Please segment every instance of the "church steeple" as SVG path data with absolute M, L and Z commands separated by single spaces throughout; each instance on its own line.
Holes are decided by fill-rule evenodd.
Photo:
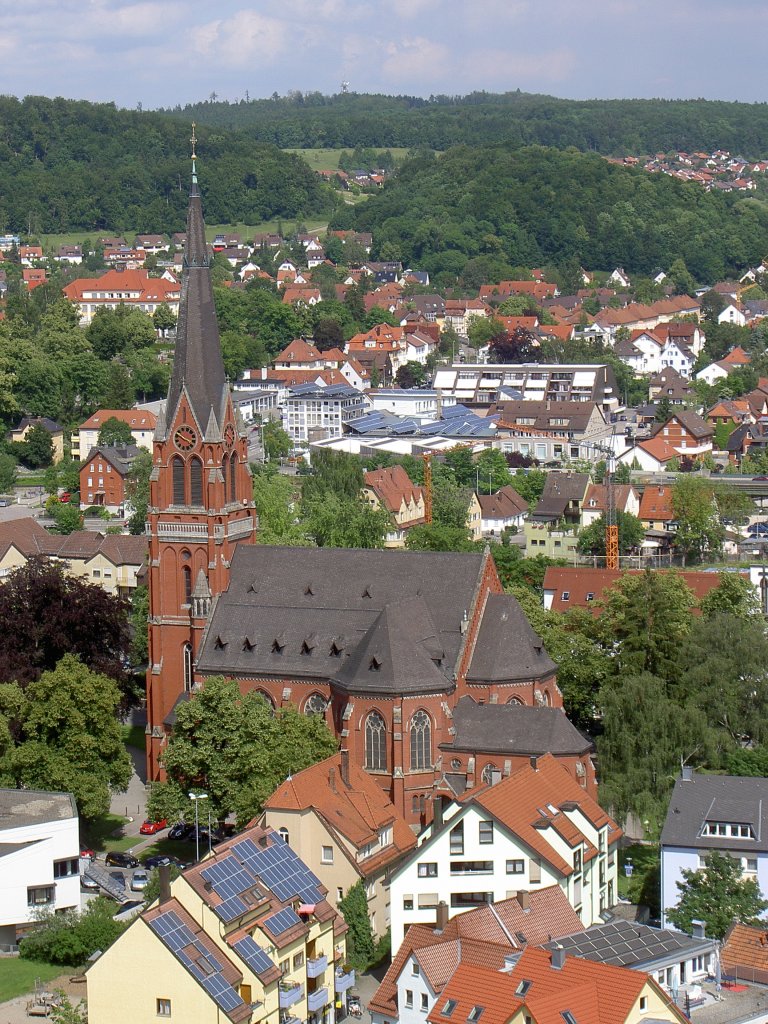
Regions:
M 193 123 L 192 146 L 192 180 L 189 201 L 182 281 L 173 371 L 170 383 L 163 426 L 167 432 L 173 423 L 181 395 L 185 391 L 199 428 L 206 439 L 217 440 L 219 436 L 210 438 L 211 429 L 220 436 L 228 391 L 214 306 L 209 254 L 205 236 L 205 226 L 197 180 L 195 127 Z

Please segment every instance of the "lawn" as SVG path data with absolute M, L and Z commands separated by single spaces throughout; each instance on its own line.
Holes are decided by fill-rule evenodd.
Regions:
M 314 171 L 330 171 L 337 170 L 339 166 L 339 157 L 344 152 L 353 152 L 350 148 L 331 149 L 319 148 L 310 148 L 302 149 L 289 149 L 285 151 L 300 155 Z M 409 152 L 409 148 L 388 147 L 376 147 L 378 152 L 386 151 L 387 148 L 397 162 L 403 161 Z
M 160 854 L 175 857 L 186 864 L 194 863 L 196 855 L 196 847 L 194 842 L 191 843 L 185 840 L 169 840 L 165 832 L 165 838 L 160 838 L 155 842 L 143 849 L 138 855 L 142 860 L 149 856 Z M 200 848 L 201 858 L 207 851 L 207 843 L 204 844 L 201 839 Z
M 84 845 L 90 847 L 97 853 L 109 850 L 120 851 L 126 851 L 138 842 L 138 836 L 127 836 L 122 833 L 123 827 L 127 822 L 127 818 L 114 814 L 106 814 L 83 827 L 82 841 Z
M 635 844 L 619 850 L 618 891 L 621 898 L 628 899 L 635 904 L 644 904 L 649 906 L 652 918 L 658 916 L 660 895 L 660 851 L 658 846 L 653 844 Z M 630 878 L 626 876 L 625 866 L 631 860 L 633 870 Z
M 34 991 L 36 978 L 45 983 L 57 977 L 61 977 L 65 970 L 59 965 L 51 965 L 34 961 L 29 961 L 14 957 L 1 957 L 0 962 L 0 1003 Z
M 140 725 L 125 725 L 122 727 L 123 735 L 123 742 L 126 746 L 135 748 L 141 751 L 145 750 L 145 727 Z

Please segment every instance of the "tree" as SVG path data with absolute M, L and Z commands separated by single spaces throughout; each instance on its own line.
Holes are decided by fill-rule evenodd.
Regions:
M 8 494 L 12 492 L 18 480 L 18 468 L 17 463 L 12 455 L 5 453 L 0 453 L 0 493 Z
M 630 812 L 649 823 L 650 831 L 655 831 L 663 819 L 668 797 L 681 762 L 696 754 L 699 762 L 705 760 L 709 733 L 704 715 L 698 708 L 679 705 L 668 696 L 665 681 L 647 672 L 622 676 L 603 685 L 599 696 L 603 730 L 597 741 L 601 770 L 601 800 L 622 822 Z
M 490 342 L 488 360 L 492 363 L 522 363 L 531 359 L 535 351 L 535 336 L 528 330 L 521 326 L 516 328 L 511 332 L 504 332 L 496 335 Z
M 465 446 L 457 446 L 445 452 L 444 463 L 452 472 L 455 482 L 461 487 L 475 488 L 476 482 L 476 470 L 471 447 Z
M 416 361 L 409 361 L 399 368 L 395 376 L 395 383 L 397 387 L 406 389 L 418 387 L 425 383 L 426 379 L 426 371 L 424 366 L 420 363 Z
M 619 550 L 622 555 L 638 547 L 642 544 L 645 534 L 645 530 L 642 523 L 636 516 L 618 509 L 615 513 L 619 539 Z M 606 517 L 603 512 L 598 520 L 581 530 L 578 537 L 577 547 L 580 552 L 596 555 L 605 555 L 606 547 Z
M 259 521 L 259 544 L 285 544 L 293 546 L 301 546 L 309 543 L 303 526 L 297 522 L 297 496 L 293 479 L 278 472 L 277 466 L 273 463 L 268 463 L 264 466 L 252 466 L 254 502 Z
M 13 749 L 7 752 L 4 760 L 6 773 L 11 775 L 17 788 L 48 789 L 73 793 L 81 817 L 91 821 L 108 810 L 112 792 L 125 791 L 131 776 L 131 763 L 123 745 L 117 713 L 121 695 L 115 680 L 89 669 L 75 656 L 66 654 L 52 670 L 45 672 L 27 687 L 16 715 L 6 719 L 19 737 Z
M 184 704 L 179 706 L 173 732 L 163 756 L 163 764 L 169 781 L 152 786 L 148 809 L 153 816 L 181 820 L 189 810 L 189 789 L 203 789 L 209 796 L 212 814 L 219 820 L 235 813 L 239 824 L 245 824 L 260 811 L 266 799 L 286 776 L 299 771 L 336 752 L 336 742 L 321 716 L 303 714 L 293 708 L 275 710 L 263 697 L 253 690 L 242 696 L 236 681 L 213 676 Z
M 75 654 L 92 670 L 102 672 L 121 683 L 125 682 L 124 664 L 129 650 L 128 606 L 123 600 L 107 594 L 103 589 L 66 573 L 60 564 L 35 556 L 23 566 L 13 571 L 0 589 L 0 678 L 26 684 L 53 669 L 65 654 Z M 17 642 L 19 637 L 24 637 L 24 643 Z
M 678 572 L 646 570 L 640 573 L 626 573 L 604 594 L 602 620 L 609 646 L 619 645 L 615 658 L 616 671 L 624 675 L 652 674 L 666 681 L 675 674 L 680 646 L 690 630 L 693 593 Z
M 83 965 L 96 950 L 105 951 L 125 930 L 128 924 L 114 920 L 114 903 L 106 897 L 98 897 L 90 902 L 82 913 L 77 910 L 68 910 L 63 913 L 45 912 L 35 929 L 29 932 L 20 943 L 19 956 L 24 959 L 75 967 Z M 73 1016 L 68 1014 L 59 1017 L 63 1024 L 73 1024 L 85 1019 L 81 1016 Z M 57 1020 L 55 1011 L 51 1019 Z
M 282 457 L 288 457 L 293 445 L 290 435 L 274 420 L 266 420 L 263 424 L 263 439 L 266 457 L 271 461 L 277 461 Z
M 474 462 L 477 473 L 476 485 L 480 493 L 491 494 L 496 492 L 503 487 L 510 484 L 511 478 L 505 457 L 500 450 L 493 448 L 485 448 Z
M 126 498 L 134 510 L 128 522 L 128 529 L 130 534 L 138 536 L 144 534 L 148 507 L 150 486 L 150 476 L 153 467 L 152 452 L 142 448 L 136 455 L 126 476 L 125 491 Z
M 176 327 L 177 319 L 171 310 L 167 303 L 161 303 L 152 315 L 152 320 L 155 330 L 163 336 Z
M 476 545 L 471 539 L 467 528 L 446 526 L 433 523 L 418 525 L 408 531 L 406 539 L 406 546 L 409 550 L 428 551 L 471 551 L 476 550 Z
M 304 524 L 308 533 L 319 547 L 382 548 L 390 522 L 390 515 L 385 509 L 373 507 L 359 496 L 352 498 L 339 497 L 332 493 L 326 493 L 322 500 L 304 501 L 303 506 Z
M 724 531 L 719 517 L 715 494 L 715 488 L 709 479 L 690 475 L 677 477 L 672 489 L 672 508 L 678 524 L 675 536 L 675 545 L 682 553 L 684 566 L 689 559 L 700 560 L 705 554 L 718 551 L 721 547 Z
M 680 896 L 675 907 L 666 909 L 666 915 L 675 927 L 690 934 L 696 921 L 704 921 L 707 936 L 722 940 L 733 922 L 758 926 L 762 914 L 768 907 L 768 902 L 763 898 L 756 879 L 742 877 L 741 861 L 726 854 L 713 851 L 706 855 L 704 869 L 682 871 L 683 881 L 676 883 Z
M 346 893 L 338 905 L 348 927 L 347 940 L 347 960 L 356 970 L 365 971 L 373 961 L 375 946 L 368 910 L 368 904 L 362 880 L 358 880 Z
M 149 599 L 148 587 L 144 585 L 135 587 L 131 601 L 131 643 L 130 656 L 132 665 L 139 666 L 146 663 L 148 654 L 148 633 Z
M 656 423 L 664 424 L 668 422 L 672 415 L 672 406 L 670 400 L 667 396 L 663 396 L 656 404 L 656 406 L 654 418 Z
M 719 572 L 718 577 L 718 585 L 702 598 L 700 605 L 700 611 L 705 620 L 724 613 L 746 619 L 757 619 L 760 615 L 760 603 L 755 588 L 749 579 L 736 572 Z
M 107 408 L 118 409 L 129 409 L 133 404 L 135 397 L 135 391 L 127 367 L 121 362 L 114 360 L 108 366 L 107 383 L 104 398 L 104 403 Z
M 324 352 L 334 348 L 343 348 L 344 344 L 344 335 L 340 323 L 335 319 L 326 317 L 318 321 L 313 333 L 313 340 L 316 347 L 320 352 Z
M 24 462 L 32 468 L 42 468 L 48 466 L 53 462 L 54 452 L 52 437 L 49 431 L 40 423 L 34 423 L 27 432 L 24 441 Z
M 78 506 L 62 501 L 55 497 L 50 497 L 46 503 L 46 511 L 53 521 L 51 531 L 58 534 L 67 535 L 81 529 L 83 525 L 83 515 Z
M 126 421 L 113 416 L 108 418 L 104 423 L 99 431 L 98 440 L 99 446 L 124 446 L 133 444 L 134 440 L 130 424 Z

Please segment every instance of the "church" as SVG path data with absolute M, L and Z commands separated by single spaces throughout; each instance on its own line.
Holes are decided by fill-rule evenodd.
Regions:
M 173 727 L 176 707 L 214 674 L 236 679 L 243 693 L 255 689 L 276 709 L 292 705 L 304 713 L 322 716 L 351 760 L 373 776 L 413 827 L 432 821 L 434 804 L 485 783 L 492 784 L 543 753 L 552 753 L 593 796 L 596 789 L 590 742 L 565 718 L 554 665 L 515 598 L 503 592 L 490 552 L 454 553 L 259 546 L 244 428 L 234 410 L 224 369 L 214 307 L 210 268 L 194 151 L 175 361 L 166 405 L 156 424 L 147 526 L 149 537 L 149 663 L 147 677 L 147 746 L 149 779 L 162 777 L 162 752 Z

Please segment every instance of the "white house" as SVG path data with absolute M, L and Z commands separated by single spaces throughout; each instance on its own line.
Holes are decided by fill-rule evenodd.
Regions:
M 154 412 L 148 409 L 133 408 L 128 410 L 101 409 L 92 414 L 72 435 L 71 443 L 73 459 L 84 459 L 91 449 L 99 446 L 99 435 L 105 423 L 113 418 L 125 423 L 130 427 L 134 445 L 151 451 L 157 418 Z
M 0 874 L 0 949 L 13 944 L 35 919 L 36 912 L 43 908 L 58 912 L 80 906 L 79 841 L 79 818 L 72 794 L 30 790 L 0 789 L 0 855 L 3 859 Z
M 439 419 L 443 409 L 457 405 L 454 396 L 443 397 L 439 391 L 419 388 L 406 389 L 392 388 L 380 388 L 368 391 L 368 396 L 372 411 L 390 412 L 400 416 L 409 416 L 429 420 Z
M 617 887 L 616 845 L 622 831 L 558 760 L 549 753 L 498 782 L 493 772 L 488 785 L 465 800 L 448 805 L 425 832 L 418 848 L 392 873 L 391 894 L 392 949 L 398 949 L 408 925 L 432 921 L 439 902 L 446 902 L 451 916 L 486 903 L 503 901 L 519 891 L 559 884 L 585 926 L 591 925 L 615 902 Z
M 718 316 L 718 324 L 726 323 L 735 324 L 739 326 L 746 326 L 747 317 L 740 306 L 734 303 L 728 303 Z
M 282 411 L 284 428 L 295 443 L 304 443 L 342 436 L 345 426 L 352 421 L 366 414 L 369 408 L 365 395 L 346 384 L 319 386 L 315 384 L 302 384 L 288 389 Z
M 768 778 L 701 775 L 684 766 L 681 777 L 675 783 L 661 837 L 661 903 L 662 925 L 666 925 L 668 910 L 677 904 L 679 896 L 678 883 L 683 881 L 683 870 L 698 871 L 704 867 L 706 856 L 713 850 L 740 861 L 743 877 L 757 880 L 763 899 L 768 895 Z

